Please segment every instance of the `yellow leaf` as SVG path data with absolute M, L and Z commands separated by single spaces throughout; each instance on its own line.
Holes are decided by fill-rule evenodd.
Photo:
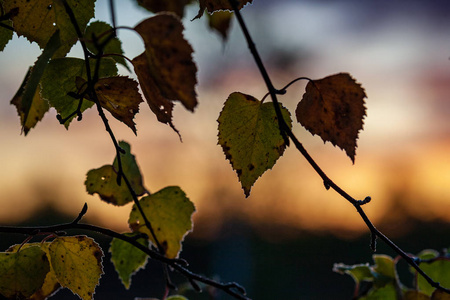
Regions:
M 196 76 L 197 68 L 192 59 L 192 48 L 188 42 L 183 38 L 183 26 L 180 20 L 176 15 L 168 13 L 163 13 L 147 19 L 136 26 L 135 29 L 143 38 L 145 45 L 145 52 L 148 62 L 149 74 L 152 78 L 162 96 L 170 100 L 178 100 L 188 109 L 192 111 L 197 104 L 195 88 L 197 81 Z
M 18 252 L 4 252 L 0 253 L 0 293 L 6 297 L 15 299 L 28 298 L 35 292 L 40 289 L 50 268 L 46 253 L 39 247 L 33 246 L 22 249 Z
M 129 126 L 133 131 L 136 134 L 135 124 L 133 120 L 134 116 L 139 110 L 139 104 L 143 101 L 138 89 L 138 83 L 132 79 L 125 76 L 120 76 L 116 77 L 100 78 L 94 88 L 101 106 L 109 111 L 115 118 Z M 86 82 L 82 77 L 77 77 L 76 82 L 77 88 L 81 91 L 83 87 L 86 88 Z M 87 98 L 89 100 L 93 100 L 88 98 Z
M 139 202 L 148 220 L 150 220 L 153 230 L 159 243 L 163 248 L 167 257 L 172 258 L 177 257 L 181 249 L 181 243 L 185 235 L 192 230 L 192 222 L 191 217 L 195 209 L 193 203 L 188 199 L 183 191 L 178 187 L 167 187 L 149 196 L 143 197 Z M 145 225 L 144 221 L 136 205 L 133 205 L 128 222 L 131 228 L 134 232 L 138 231 L 146 234 L 155 246 L 156 244 L 149 230 Z
M 51 263 L 57 279 L 62 286 L 68 288 L 74 293 L 79 295 L 82 300 L 92 299 L 96 287 L 103 272 L 102 262 L 103 252 L 97 243 L 91 238 L 84 236 L 75 236 L 71 237 L 58 237 L 49 245 L 49 252 L 51 259 Z
M 324 142 L 328 141 L 344 150 L 354 163 L 359 131 L 363 128 L 363 120 L 366 114 L 366 111 L 364 99 L 366 95 L 363 88 L 347 73 L 339 73 L 341 74 L 332 75 L 319 80 L 315 80 L 307 84 L 306 91 L 298 105 L 296 111 L 297 120 L 309 131 L 320 136 Z

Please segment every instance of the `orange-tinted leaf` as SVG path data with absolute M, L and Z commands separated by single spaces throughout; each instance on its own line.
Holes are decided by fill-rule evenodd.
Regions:
M 138 0 L 137 3 L 141 6 L 154 13 L 157 13 L 165 11 L 168 12 L 172 12 L 176 14 L 181 18 L 182 18 L 184 14 L 184 10 L 185 6 L 191 2 L 191 0 L 163 0 L 165 1 L 157 0 Z
M 199 18 L 202 16 L 205 9 L 210 13 L 220 10 L 232 10 L 232 7 L 229 1 L 231 0 L 199 0 L 200 8 L 198 13 L 196 17 L 194 18 Z M 234 0 L 238 2 L 238 9 L 240 9 L 248 3 L 252 3 L 253 0 Z
M 328 141 L 344 150 L 354 163 L 358 134 L 363 127 L 363 120 L 366 114 L 366 111 L 364 99 L 366 96 L 364 89 L 347 73 L 339 73 L 341 74 L 332 75 L 319 80 L 315 80 L 307 84 L 306 91 L 297 107 L 296 112 L 297 120 L 309 131 L 313 134 L 319 135 L 325 142 Z
M 197 68 L 192 59 L 192 48 L 188 42 L 183 38 L 183 26 L 180 20 L 176 15 L 168 13 L 164 13 L 147 19 L 136 26 L 135 29 L 143 38 L 145 45 L 145 53 L 149 63 L 149 74 L 159 89 L 161 95 L 170 100 L 178 100 L 188 109 L 192 111 L 197 104 L 195 88 L 197 81 L 196 76 Z
M 230 26 L 233 14 L 232 12 L 226 11 L 219 11 L 212 14 L 208 14 L 209 23 L 209 27 L 214 30 L 215 30 L 220 34 L 223 39 L 223 40 L 227 40 L 228 36 L 228 33 Z
M 142 54 L 134 58 L 132 61 L 133 66 L 142 90 L 148 104 L 151 109 L 157 117 L 158 121 L 168 124 L 173 128 L 172 119 L 173 102 L 162 95 L 152 77 L 148 61 L 144 52 Z
M 133 131 L 136 134 L 135 124 L 133 120 L 134 116 L 139 110 L 139 104 L 143 101 L 138 89 L 138 84 L 136 81 L 125 76 L 116 77 L 102 78 L 95 84 L 95 91 L 101 106 L 109 111 L 115 118 L 129 126 Z M 76 82 L 78 90 L 83 89 L 83 86 L 86 86 L 86 81 L 80 77 L 76 77 Z

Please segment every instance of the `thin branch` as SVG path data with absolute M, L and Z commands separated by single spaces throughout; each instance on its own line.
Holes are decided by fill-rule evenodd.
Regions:
M 238 8 L 235 0 L 229 0 L 232 6 L 242 31 L 246 39 L 248 46 L 269 91 L 276 113 L 280 127 L 280 130 L 283 137 L 288 136 L 292 141 L 296 147 L 323 180 L 324 184 L 327 189 L 331 188 L 348 201 L 354 206 L 369 229 L 372 235 L 371 246 L 374 251 L 377 236 L 396 252 L 411 266 L 421 275 L 425 278 L 430 285 L 445 292 L 450 293 L 450 290 L 443 287 L 437 282 L 433 281 L 418 265 L 415 260 L 408 255 L 375 227 L 365 213 L 361 206 L 362 205 L 370 201 L 370 197 L 367 197 L 363 200 L 356 200 L 342 189 L 329 178 L 313 159 L 296 137 L 285 121 L 282 115 L 277 97 L 277 91 L 274 87 L 253 41 Z
M 245 295 L 245 289 L 235 282 L 221 283 L 194 273 L 187 269 L 188 263 L 183 259 L 170 259 L 159 253 L 143 245 L 136 240 L 136 238 L 124 235 L 109 229 L 89 224 L 82 224 L 78 223 L 87 211 L 87 205 L 85 204 L 76 219 L 69 223 L 51 226 L 33 227 L 22 227 L 0 226 L 0 232 L 5 233 L 15 233 L 28 235 L 30 237 L 44 234 L 51 234 L 60 235 L 57 233 L 75 229 L 99 233 L 109 237 L 119 239 L 128 243 L 139 249 L 153 259 L 159 261 L 172 268 L 185 277 L 189 281 L 197 281 L 216 288 L 238 299 L 245 300 L 250 300 Z M 28 237 L 25 241 L 29 241 Z

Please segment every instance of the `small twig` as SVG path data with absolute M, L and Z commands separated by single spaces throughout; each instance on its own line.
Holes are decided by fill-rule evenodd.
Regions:
M 276 94 L 281 95 L 282 95 L 286 94 L 287 90 L 288 86 L 289 87 L 296 82 L 302 80 L 307 80 L 310 82 L 314 83 L 315 82 L 311 79 L 307 77 L 301 77 L 297 78 L 288 83 L 287 85 L 282 88 L 278 90 L 275 90 Z M 266 95 L 262 98 L 261 102 L 263 102 L 264 101 L 266 97 L 270 95 L 270 93 L 266 93 Z

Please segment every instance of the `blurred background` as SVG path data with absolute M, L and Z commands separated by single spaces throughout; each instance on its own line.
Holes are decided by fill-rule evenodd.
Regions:
M 348 72 L 365 88 L 367 112 L 364 128 L 360 133 L 355 164 L 339 149 L 310 134 L 298 124 L 294 124 L 294 131 L 315 160 L 334 181 L 356 199 L 372 196 L 372 202 L 363 207 L 375 225 L 407 252 L 416 253 L 425 248 L 441 249 L 449 246 L 450 222 L 450 5 L 449 1 L 340 1 L 254 0 L 242 13 L 275 86 L 279 88 L 301 75 L 316 79 L 340 72 Z M 173 122 L 183 136 L 182 144 L 171 128 L 158 122 L 144 102 L 135 120 L 138 131 L 137 137 L 127 127 L 109 117 L 117 138 L 129 142 L 136 157 L 148 189 L 153 193 L 168 185 L 179 185 L 196 205 L 194 231 L 186 239 L 181 257 L 189 260 L 193 271 L 225 281 L 234 280 L 245 286 L 251 299 L 350 299 L 353 291 L 353 279 L 332 272 L 333 262 L 349 264 L 371 262 L 370 238 L 365 225 L 353 207 L 334 192 L 325 190 L 319 177 L 294 148 L 288 148 L 272 170 L 263 175 L 253 187 L 251 197 L 245 198 L 236 176 L 217 142 L 217 118 L 229 93 L 238 91 L 262 98 L 267 91 L 237 24 L 233 22 L 228 41 L 224 43 L 220 36 L 208 29 L 206 16 L 191 22 L 199 8 L 192 4 L 185 12 L 185 36 L 194 48 L 194 58 L 198 67 L 198 107 L 193 114 L 176 105 Z M 15 36 L 0 56 L 0 163 L 0 223 L 4 225 L 25 224 L 43 225 L 73 220 L 86 202 L 90 208 L 83 221 L 125 232 L 130 206 L 114 207 L 85 192 L 84 181 L 88 170 L 112 163 L 115 154 L 113 146 L 95 110 L 85 111 L 82 122 L 72 122 L 68 131 L 58 123 L 54 109 L 26 136 L 22 135 L 16 108 L 8 104 L 19 87 L 28 68 L 40 54 L 38 46 Z M 135 296 L 162 296 L 161 266 L 151 262 L 147 268 L 136 275 L 130 291 L 124 290 L 109 264 L 98 290 L 98 299 L 131 299 Z M 116 1 L 118 25 L 133 26 L 151 15 L 132 1 Z M 119 34 L 126 57 L 133 58 L 144 50 L 138 34 L 123 29 Z M 301 82 L 290 87 L 287 94 L 278 99 L 293 113 L 307 83 Z M 97 0 L 96 18 L 110 23 L 108 1 Z M 2 250 L 14 242 L 21 242 L 25 237 L 1 235 Z M 69 292 L 62 292 L 51 299 L 77 299 Z M 191 299 L 211 299 L 206 292 L 202 294 L 188 294 Z M 378 252 L 396 255 L 380 242 Z M 81 48 L 77 44 L 69 55 L 81 57 Z M 120 66 L 120 74 L 136 77 Z M 100 238 L 106 253 L 108 240 Z M 216 299 L 230 299 L 219 292 Z M 405 277 L 405 283 L 410 284 L 411 278 Z

